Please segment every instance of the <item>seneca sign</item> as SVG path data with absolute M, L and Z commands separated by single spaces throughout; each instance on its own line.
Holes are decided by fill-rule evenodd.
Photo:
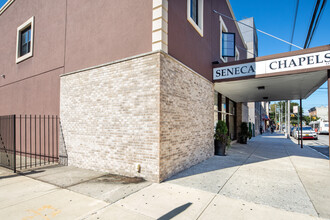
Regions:
M 213 69 L 213 79 L 216 80 L 226 79 L 240 77 L 255 75 L 259 75 L 273 73 L 288 71 L 292 71 L 296 70 L 313 68 L 317 67 L 321 67 L 330 65 L 330 51 L 322 51 L 324 52 L 313 53 L 301 55 L 268 60 L 248 63 L 216 68 Z

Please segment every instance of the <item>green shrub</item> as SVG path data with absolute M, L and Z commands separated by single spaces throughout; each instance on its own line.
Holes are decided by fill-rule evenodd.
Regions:
M 225 144 L 228 146 L 230 145 L 230 141 L 231 141 L 227 133 L 228 133 L 228 129 L 226 123 L 223 121 L 219 120 L 216 126 L 215 134 L 214 135 L 214 139 L 219 141 Z
M 252 135 L 252 134 L 249 130 L 248 124 L 246 122 L 242 122 L 240 127 L 241 131 L 239 134 L 239 142 L 242 143 L 246 143 L 247 138 L 251 139 Z

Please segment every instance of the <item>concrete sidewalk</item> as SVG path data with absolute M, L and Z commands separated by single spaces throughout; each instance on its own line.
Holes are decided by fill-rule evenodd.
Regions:
M 307 219 L 330 218 L 330 176 L 329 161 L 313 150 L 308 147 L 302 149 L 282 135 L 270 135 L 266 134 L 252 139 L 245 145 L 236 144 L 232 146 L 226 157 L 216 156 L 178 174 L 161 184 L 152 184 L 137 178 L 128 178 L 70 167 L 53 167 L 25 173 L 24 175 L 14 175 L 4 169 L 0 169 L 0 219 L 65 219 L 213 219 Z

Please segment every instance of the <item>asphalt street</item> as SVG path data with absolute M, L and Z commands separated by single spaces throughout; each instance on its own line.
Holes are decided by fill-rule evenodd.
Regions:
M 303 140 L 303 144 L 309 146 L 315 150 L 316 150 L 322 154 L 329 158 L 329 135 L 319 135 L 318 138 L 319 136 L 318 140 Z

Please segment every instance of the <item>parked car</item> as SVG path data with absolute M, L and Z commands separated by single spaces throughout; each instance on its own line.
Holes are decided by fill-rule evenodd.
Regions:
M 317 140 L 318 138 L 318 136 L 316 132 L 314 131 L 312 127 L 308 126 L 304 126 L 303 128 L 302 126 L 302 138 L 305 139 L 312 139 Z M 294 137 L 297 139 L 301 139 L 301 133 L 300 128 L 296 128 L 294 133 Z

